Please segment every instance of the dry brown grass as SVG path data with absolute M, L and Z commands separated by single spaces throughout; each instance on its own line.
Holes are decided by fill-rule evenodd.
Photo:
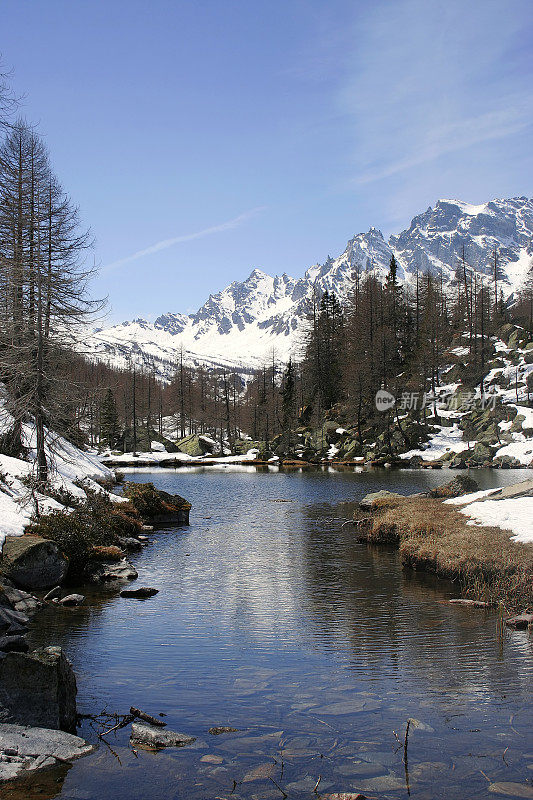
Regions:
M 95 546 L 89 551 L 89 559 L 100 561 L 110 561 L 117 562 L 124 558 L 124 552 L 117 546 L 112 545 L 110 546 Z
M 502 603 L 508 611 L 533 609 L 533 546 L 510 541 L 510 533 L 495 527 L 468 525 L 468 518 L 451 505 L 444 505 L 441 500 L 417 497 L 388 503 L 385 508 L 378 509 L 366 527 L 366 532 L 362 538 L 371 543 L 396 543 L 399 547 L 404 565 L 416 569 L 423 569 L 458 582 L 466 596 L 496 604 Z

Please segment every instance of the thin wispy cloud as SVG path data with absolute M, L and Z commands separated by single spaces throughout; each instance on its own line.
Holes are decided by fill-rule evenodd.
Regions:
M 188 234 L 184 234 L 174 237 L 162 240 L 141 250 L 110 263 L 105 266 L 102 271 L 107 271 L 119 268 L 126 264 L 167 249 L 176 245 L 182 243 L 204 238 L 218 233 L 237 228 L 243 224 L 248 220 L 262 211 L 266 207 L 262 206 L 247 211 L 228 221 Z
M 427 163 L 447 154 L 460 151 L 472 146 L 493 140 L 502 139 L 524 130 L 531 125 L 531 116 L 513 108 L 499 112 L 491 112 L 443 127 L 438 130 L 432 131 L 432 140 L 427 145 L 420 147 L 416 155 L 390 162 L 384 167 L 368 171 L 358 175 L 354 178 L 354 183 L 362 185 L 372 183 Z
M 352 150 L 347 162 L 345 189 L 364 188 L 367 197 L 381 196 L 380 205 L 387 216 L 411 218 L 414 209 L 448 195 L 476 202 L 507 192 L 507 179 L 512 159 L 520 158 L 524 164 L 531 163 L 527 142 L 533 114 L 526 46 L 532 23 L 530 0 L 512 0 L 513 13 L 499 0 L 487 0 L 482 4 L 466 4 L 461 0 L 450 0 L 446 3 L 429 3 L 425 0 L 380 0 L 359 10 L 351 33 L 357 44 L 347 57 L 347 67 L 337 93 L 337 106 L 351 130 Z

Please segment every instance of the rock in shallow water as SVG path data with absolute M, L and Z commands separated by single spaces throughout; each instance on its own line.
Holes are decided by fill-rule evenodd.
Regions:
M 142 599 L 146 599 L 156 595 L 160 591 L 154 588 L 148 587 L 139 587 L 134 589 L 128 590 L 123 590 L 120 592 L 120 596 L 126 598 Z
M 77 606 L 82 604 L 85 600 L 85 596 L 80 594 L 72 594 L 66 596 L 60 600 L 59 599 L 59 604 L 65 606 Z
M 10 780 L 23 775 L 28 771 L 32 771 L 57 764 L 59 762 L 70 761 L 92 752 L 94 747 L 75 735 L 55 730 L 0 723 L 0 782 Z
M 523 613 L 507 619 L 505 621 L 506 626 L 519 630 L 526 630 L 528 626 L 533 625 L 533 614 L 529 613 Z
M 48 647 L 31 653 L 9 652 L 0 661 L 0 706 L 8 711 L 10 720 L 20 724 L 72 731 L 76 726 L 76 681 L 72 666 L 60 647 Z
M 156 727 L 151 725 L 138 723 L 133 723 L 130 741 L 131 745 L 143 746 L 156 749 L 168 747 L 181 747 L 192 743 L 197 739 L 186 734 Z
M 137 578 L 138 574 L 132 564 L 125 559 L 115 562 L 103 562 L 97 563 L 91 566 L 88 578 L 91 582 L 97 583 L 118 580 L 133 580 Z
M 227 733 L 237 732 L 239 729 L 233 727 L 227 726 L 216 726 L 210 728 L 208 732 L 212 735 L 218 735 L 222 734 Z

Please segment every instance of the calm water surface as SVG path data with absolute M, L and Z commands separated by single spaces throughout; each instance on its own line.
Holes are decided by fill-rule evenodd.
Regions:
M 247 799 L 280 800 L 283 791 L 289 798 L 313 798 L 333 792 L 358 791 L 375 798 L 403 798 L 410 797 L 459 799 L 488 797 L 488 786 L 497 781 L 521 783 L 527 793 L 533 778 L 533 744 L 531 733 L 533 646 L 526 633 L 498 634 L 497 615 L 447 604 L 457 592 L 452 585 L 402 570 L 397 551 L 357 544 L 349 520 L 355 502 L 369 491 L 384 488 L 408 494 L 445 482 L 450 473 L 420 471 L 327 472 L 256 472 L 252 467 L 129 472 L 128 480 L 153 481 L 157 487 L 182 494 L 192 502 L 191 526 L 157 531 L 151 544 L 133 558 L 141 576 L 136 584 L 157 587 L 160 594 L 144 602 L 119 598 L 117 586 L 90 594 L 86 605 L 73 609 L 51 609 L 36 618 L 32 644 L 59 644 L 66 649 L 78 676 L 80 712 L 96 713 L 105 707 L 124 714 L 133 704 L 153 714 L 164 713 L 169 727 L 198 737 L 193 746 L 156 752 L 130 751 L 127 728 L 109 736 L 94 754 L 59 772 L 33 779 L 22 796 L 91 800 Z M 475 478 L 484 487 L 520 480 L 525 473 L 476 471 Z M 408 739 L 408 775 L 402 761 L 406 719 L 417 719 Z M 213 736 L 206 731 L 217 724 L 240 728 L 238 733 Z M 87 721 L 80 732 L 95 742 L 95 734 Z M 4 797 L 21 797 L 13 788 Z

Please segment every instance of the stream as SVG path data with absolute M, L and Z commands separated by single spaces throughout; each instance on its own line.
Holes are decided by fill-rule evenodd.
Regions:
M 151 544 L 131 558 L 140 574 L 136 585 L 156 587 L 160 593 L 144 602 L 119 597 L 119 587 L 82 588 L 87 603 L 75 608 L 52 607 L 34 618 L 30 646 L 61 645 L 73 663 L 78 681 L 78 710 L 93 715 L 105 708 L 125 714 L 132 704 L 153 715 L 163 713 L 169 728 L 198 737 L 192 746 L 155 752 L 129 749 L 129 727 L 108 736 L 95 753 L 72 764 L 33 777 L 24 787 L 4 787 L 2 797 L 28 800 L 57 797 L 66 800 L 182 800 L 315 798 L 337 792 L 361 792 L 370 798 L 464 799 L 505 796 L 533 797 L 533 740 L 531 735 L 533 642 L 526 632 L 500 632 L 497 613 L 448 604 L 458 588 L 428 575 L 403 571 L 397 550 L 357 544 L 350 520 L 357 499 L 382 488 L 409 494 L 447 482 L 451 473 L 428 471 L 257 470 L 252 467 L 127 470 L 126 480 L 152 481 L 157 488 L 184 496 L 192 503 L 190 528 L 168 526 L 154 533 Z M 477 470 L 472 473 L 482 489 L 525 479 L 524 471 Z M 78 732 L 93 742 L 98 740 L 88 719 Z M 212 736 L 207 729 L 225 724 L 239 731 Z M 410 722 L 407 768 L 403 761 L 406 724 Z M 513 783 L 522 785 L 523 794 L 513 794 Z

